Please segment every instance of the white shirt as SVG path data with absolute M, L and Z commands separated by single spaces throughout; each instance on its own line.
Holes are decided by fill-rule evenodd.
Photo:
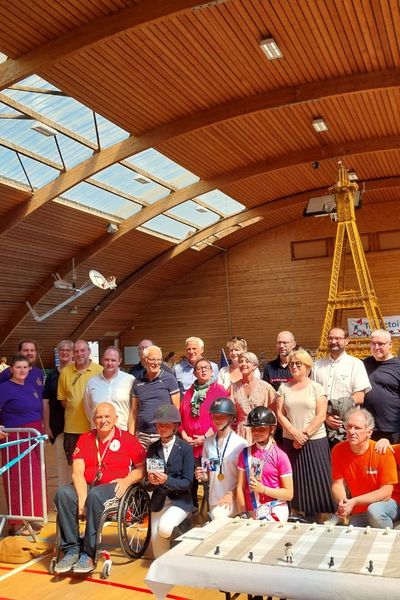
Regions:
M 174 445 L 176 436 L 174 435 L 171 440 L 170 439 L 167 443 L 163 443 L 162 441 L 163 452 L 164 456 L 165 464 L 167 464 L 169 456 Z
M 247 447 L 247 441 L 243 438 L 232 431 L 227 445 L 228 436 L 224 437 L 222 444 L 219 447 L 219 456 L 224 455 L 222 467 L 222 472 L 225 478 L 221 481 L 217 479 L 219 469 L 215 472 L 209 472 L 209 504 L 212 509 L 227 492 L 236 490 L 238 475 L 237 463 L 239 455 L 242 449 Z M 203 458 L 218 458 L 218 453 L 216 445 L 216 433 L 205 440 L 203 446 Z M 234 504 L 234 510 L 232 514 L 237 514 L 236 504 Z
M 87 383 L 84 396 L 84 404 L 86 415 L 90 423 L 91 428 L 95 428 L 93 417 L 94 410 L 97 405 L 103 402 L 109 402 L 115 406 L 116 412 L 118 417 L 117 426 L 124 430 L 128 430 L 128 421 L 131 405 L 131 392 L 134 376 L 118 369 L 117 374 L 110 380 L 106 379 L 102 373 L 91 378 Z
M 372 389 L 369 380 L 364 364 L 360 359 L 349 355 L 344 351 L 335 361 L 332 357 L 317 360 L 314 364 L 311 374 L 311 378 L 322 385 L 328 400 L 333 399 L 338 399 L 344 397 L 351 397 L 355 392 L 360 391 L 366 393 Z

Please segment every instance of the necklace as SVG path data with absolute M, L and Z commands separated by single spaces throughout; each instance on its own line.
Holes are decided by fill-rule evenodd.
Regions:
M 223 473 L 222 468 L 223 461 L 225 454 L 232 432 L 230 432 L 227 439 L 225 444 L 224 445 L 221 454 L 218 444 L 218 439 L 217 437 L 215 441 L 216 445 L 216 449 L 219 462 L 219 472 L 216 478 L 220 481 L 224 480 L 225 477 Z
M 97 482 L 101 480 L 103 475 L 102 468 L 104 466 L 103 461 L 106 454 L 109 448 L 111 442 L 114 436 L 115 428 L 111 431 L 106 447 L 100 456 L 99 441 L 97 434 L 96 435 L 95 441 L 97 453 L 97 469 L 95 477 L 93 481 L 92 486 L 96 484 Z

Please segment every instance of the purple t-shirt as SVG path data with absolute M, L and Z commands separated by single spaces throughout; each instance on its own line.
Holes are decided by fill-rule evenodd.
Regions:
M 29 372 L 25 382 L 30 384 L 34 387 L 40 398 L 44 397 L 43 396 L 44 375 L 41 369 L 34 366 L 29 370 Z M 9 381 L 11 376 L 10 369 L 8 368 L 3 370 L 0 374 L 0 384 Z
M 260 449 L 255 443 L 249 448 L 244 448 L 240 454 L 237 465 L 238 469 L 245 471 L 244 453 L 251 451 L 251 457 L 249 457 L 249 467 L 251 472 L 253 463 L 262 467 L 261 476 L 261 483 L 266 486 L 275 489 L 281 487 L 280 477 L 285 476 L 292 475 L 292 468 L 287 454 L 283 451 L 274 442 L 268 450 Z M 248 482 L 246 476 L 245 494 L 246 510 L 252 511 L 253 509 Z M 263 494 L 259 494 L 259 500 L 260 504 L 264 504 L 275 499 Z
M 26 382 L 22 385 L 16 383 L 10 380 L 3 383 L 0 387 L 0 424 L 7 428 L 20 427 L 28 423 L 38 421 L 42 422 L 43 410 L 43 405 L 42 400 L 34 386 Z

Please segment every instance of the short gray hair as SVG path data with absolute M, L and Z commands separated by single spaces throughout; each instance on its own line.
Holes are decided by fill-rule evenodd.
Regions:
M 391 341 L 391 335 L 389 331 L 382 329 L 377 329 L 373 331 L 372 331 L 370 336 L 372 340 L 373 337 L 382 336 L 386 337 L 387 342 L 388 341 Z
M 185 346 L 187 347 L 189 343 L 193 343 L 197 345 L 201 348 L 204 349 L 204 342 L 201 338 L 194 336 L 190 336 L 192 337 L 188 337 L 185 342 Z
M 239 360 L 242 358 L 244 358 L 251 363 L 256 367 L 260 366 L 259 365 L 259 361 L 257 357 L 253 352 L 247 351 L 246 352 L 242 352 L 239 356 Z
M 363 408 L 353 407 L 345 414 L 344 421 L 344 425 L 347 426 L 349 420 L 352 415 L 356 414 L 360 414 L 364 416 L 366 427 L 370 428 L 373 430 L 375 426 L 375 421 L 373 416 L 367 409 Z
M 162 352 L 161 348 L 155 345 L 150 345 L 152 346 L 147 346 L 143 351 L 143 357 L 146 358 L 147 358 L 150 352 L 154 350 L 158 351 L 162 359 Z

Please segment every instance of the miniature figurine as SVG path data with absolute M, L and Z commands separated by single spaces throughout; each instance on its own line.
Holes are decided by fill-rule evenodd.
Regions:
M 285 557 L 287 563 L 292 563 L 293 561 L 293 553 L 292 544 L 291 542 L 287 542 L 286 544 L 285 542 L 285 549 L 284 553 Z

